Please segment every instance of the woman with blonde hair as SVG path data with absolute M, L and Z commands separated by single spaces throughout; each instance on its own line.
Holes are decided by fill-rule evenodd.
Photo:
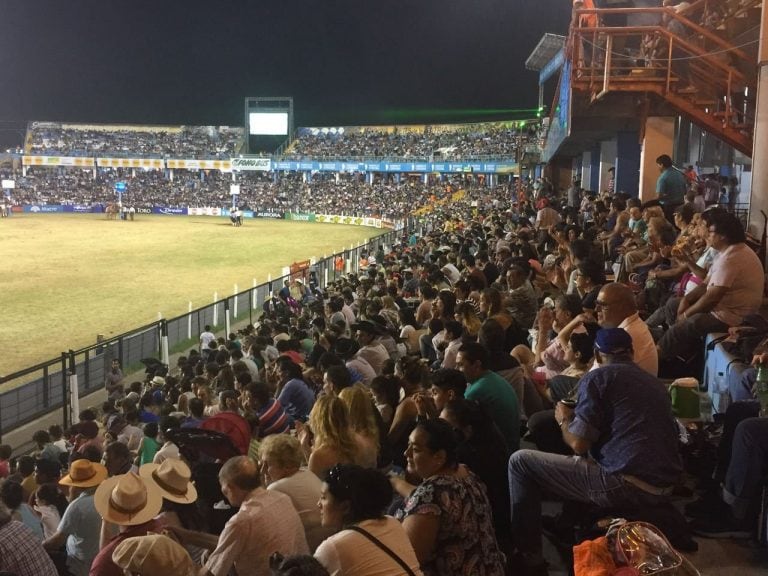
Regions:
M 375 408 L 370 395 L 362 386 L 357 385 L 342 389 L 339 393 L 339 398 L 344 402 L 349 414 L 349 423 L 358 445 L 358 463 L 365 468 L 376 468 L 380 446 L 380 435 L 375 412 Z
M 324 477 L 328 470 L 337 464 L 347 464 L 356 463 L 358 454 L 358 445 L 350 427 L 348 411 L 344 402 L 337 397 L 328 395 L 323 395 L 318 398 L 309 415 L 308 427 L 297 421 L 296 426 L 298 437 L 308 462 L 308 468 L 320 478 Z

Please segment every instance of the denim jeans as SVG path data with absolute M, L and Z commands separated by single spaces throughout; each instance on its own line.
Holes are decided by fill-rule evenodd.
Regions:
M 765 484 L 768 476 L 768 418 L 748 418 L 740 423 L 736 428 L 733 441 L 731 458 L 725 480 L 725 486 L 723 492 L 723 500 L 731 506 L 734 516 L 740 519 L 748 518 L 752 514 L 756 514 L 759 509 L 759 501 L 762 488 Z
M 566 500 L 595 504 L 600 507 L 652 505 L 665 501 L 665 497 L 651 495 L 624 481 L 620 475 L 606 473 L 595 461 L 585 457 L 559 455 L 530 450 L 519 450 L 510 457 L 508 469 L 511 509 L 512 532 L 515 545 L 520 552 L 528 556 L 540 556 L 542 545 L 541 538 L 542 532 L 541 503 L 543 494 L 553 495 Z
M 672 324 L 658 342 L 659 349 L 659 360 L 680 357 L 686 359 L 693 357 L 702 348 L 704 339 L 709 332 L 727 332 L 729 326 L 709 313 L 699 313 L 685 318 L 682 322 Z

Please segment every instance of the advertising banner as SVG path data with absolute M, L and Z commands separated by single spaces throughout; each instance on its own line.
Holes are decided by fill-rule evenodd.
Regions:
M 373 172 L 398 173 L 479 173 L 484 174 L 507 173 L 516 169 L 517 165 L 514 161 L 488 162 L 404 162 L 373 162 L 327 161 L 300 161 L 279 160 L 272 162 L 272 170 L 292 171 Z
M 217 207 L 191 207 L 187 209 L 188 215 L 195 216 L 222 216 L 222 209 Z
M 165 162 L 168 169 L 207 170 L 218 170 L 227 172 L 232 170 L 232 168 L 230 160 L 208 160 L 186 159 L 170 159 Z
M 349 225 L 362 226 L 381 228 L 382 226 L 380 219 L 349 216 L 316 214 L 316 221 L 322 223 L 328 223 Z
M 231 159 L 231 169 L 234 171 L 268 171 L 272 170 L 270 158 L 252 158 L 248 157 L 244 158 L 239 157 Z
M 296 213 L 287 212 L 285 215 L 285 219 L 288 220 L 297 221 L 316 222 L 316 215 L 313 213 Z
M 254 218 L 275 219 L 283 219 L 285 215 L 281 212 L 265 211 L 260 211 L 256 210 L 258 211 L 254 211 Z
M 61 205 L 23 205 L 23 212 L 28 213 L 55 213 L 64 212 L 64 207 Z
M 3 179 L 2 182 L 2 188 L 5 189 L 14 189 L 15 187 L 15 180 Z
M 61 166 L 84 167 L 95 167 L 95 162 L 94 158 L 80 157 L 48 156 L 34 156 L 24 155 L 22 158 L 22 164 L 26 166 Z
M 165 169 L 165 164 L 164 160 L 160 159 L 132 158 L 96 158 L 96 165 L 100 167 L 123 168 Z
M 100 205 L 95 205 L 91 206 L 85 205 L 63 205 L 63 212 L 70 213 L 99 213 L 103 212 L 103 207 Z
M 168 215 L 187 215 L 188 211 L 187 207 L 161 207 L 155 206 L 151 209 L 153 214 Z

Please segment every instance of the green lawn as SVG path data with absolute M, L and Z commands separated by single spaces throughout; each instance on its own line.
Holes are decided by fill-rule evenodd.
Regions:
M 139 216 L 135 222 L 107 221 L 103 215 L 57 214 L 16 214 L 0 221 L 0 289 L 2 308 L 0 319 L 0 374 L 7 374 L 36 363 L 60 356 L 61 351 L 80 348 L 95 343 L 97 333 L 112 336 L 156 320 L 159 312 L 168 319 L 187 311 L 190 300 L 195 308 L 212 302 L 215 291 L 220 298 L 233 293 L 235 283 L 241 291 L 251 287 L 254 278 L 265 283 L 268 274 L 277 277 L 290 262 L 328 255 L 379 234 L 382 230 L 351 226 L 267 220 L 246 220 L 241 228 L 233 228 L 225 218 L 207 217 Z

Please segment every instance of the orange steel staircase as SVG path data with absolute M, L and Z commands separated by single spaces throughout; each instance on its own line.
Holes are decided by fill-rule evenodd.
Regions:
M 571 84 L 573 91 L 587 97 L 589 105 L 596 106 L 609 93 L 636 93 L 648 98 L 660 99 L 675 111 L 748 156 L 752 157 L 757 81 L 757 41 L 760 27 L 762 0 L 699 0 L 680 12 L 672 8 L 579 10 L 576 15 L 597 13 L 601 22 L 617 15 L 653 15 L 658 22 L 651 26 L 608 26 L 586 27 L 572 26 L 566 50 L 572 64 Z

